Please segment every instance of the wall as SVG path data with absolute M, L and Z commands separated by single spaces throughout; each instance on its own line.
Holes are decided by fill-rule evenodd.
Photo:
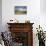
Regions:
M 18 22 L 25 22 L 25 20 L 30 20 L 31 23 L 34 23 L 33 28 L 33 37 L 34 35 L 33 40 L 33 44 L 34 46 L 38 46 L 38 40 L 36 36 L 36 26 L 37 28 L 40 23 L 44 30 L 44 27 L 46 30 L 45 26 L 46 28 L 45 24 L 46 26 L 46 22 L 44 20 L 46 19 L 46 15 L 43 14 L 45 13 L 43 13 L 41 8 L 43 8 L 42 4 L 42 0 L 40 3 L 40 0 L 22 0 L 24 1 L 20 0 L 2 0 L 2 23 L 3 29 L 1 30 L 6 31 L 8 30 L 8 27 L 7 22 L 9 22 L 9 20 L 14 19 L 15 20 L 16 19 L 20 21 Z M 26 5 L 27 7 L 27 15 L 22 15 L 18 16 L 20 15 L 15 15 L 14 12 L 14 7 L 17 5 Z M 41 6 L 40 4 L 41 2 Z
M 20 0 L 21 1 L 16 0 L 10 1 L 12 0 L 3 0 L 2 3 L 2 18 L 3 26 L 5 26 L 7 22 L 11 19 L 15 19 L 19 20 L 20 22 L 24 22 L 26 18 L 27 19 L 28 19 L 32 22 L 36 22 L 37 23 L 38 22 L 39 24 L 39 20 L 40 8 L 40 0 L 34 0 L 36 1 L 32 0 L 22 0 L 24 1 Z M 14 13 L 14 7 L 17 5 L 26 5 L 27 7 L 27 15 L 20 15 L 22 16 L 16 15 Z M 18 19 L 18 18 L 19 18 L 20 19 Z M 23 19 L 22 20 L 22 18 L 23 18 Z M 37 22 L 37 20 L 38 20 L 38 21 Z M 5 27 L 5 29 L 6 29 L 6 28 Z
M 40 0 L 40 6 L 41 12 L 45 14 L 46 12 L 46 0 Z
M 46 18 L 46 0 L 40 0 L 40 23 L 43 28 L 44 31 L 46 31 L 46 20 L 45 22 Z
M 2 0 L 0 0 L 0 31 L 2 31 Z

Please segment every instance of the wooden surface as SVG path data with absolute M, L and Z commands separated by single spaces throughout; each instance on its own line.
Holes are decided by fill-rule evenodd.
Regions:
M 6 23 L 9 25 L 8 29 L 9 27 L 9 31 L 16 33 L 14 32 L 28 32 L 28 46 L 33 46 L 33 30 L 31 29 L 33 29 L 32 25 L 34 24 L 32 23 Z

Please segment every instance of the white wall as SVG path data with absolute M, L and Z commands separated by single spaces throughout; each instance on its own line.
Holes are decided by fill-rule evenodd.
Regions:
M 8 21 L 8 20 L 13 19 L 15 19 L 20 20 L 18 21 L 23 22 L 27 19 L 28 19 L 32 22 L 36 22 L 37 23 L 38 22 L 39 24 L 39 20 L 40 8 L 40 0 L 34 0 L 36 1 L 32 0 L 22 0 L 24 1 L 20 0 L 19 1 L 17 0 L 3 0 L 2 3 L 2 18 L 3 26 L 5 26 Z M 27 7 L 27 15 L 21 15 L 23 16 L 15 15 L 14 12 L 14 7 L 17 5 L 26 5 Z M 20 19 L 18 19 L 18 18 L 19 18 Z M 23 18 L 23 19 L 22 20 L 22 18 Z M 26 19 L 25 20 L 25 18 L 26 18 Z M 37 22 L 37 20 L 38 20 L 38 21 Z
M 1 30 L 2 28 L 2 0 L 0 0 L 0 31 L 3 31 Z
M 36 26 L 37 28 L 40 23 L 42 27 L 46 29 L 45 26 L 46 28 L 46 21 L 45 23 L 46 17 L 46 15 L 42 14 L 41 10 L 42 12 L 42 9 L 41 8 L 43 7 L 41 3 L 41 5 L 39 4 L 43 1 L 40 2 L 40 0 L 2 0 L 2 21 L 3 29 L 1 30 L 6 31 L 8 29 L 7 22 L 12 19 L 16 20 L 15 19 L 19 20 L 19 22 L 25 22 L 25 20 L 30 20 L 31 23 L 34 23 L 33 28 L 33 37 L 34 35 L 33 40 L 33 44 L 34 46 L 38 46 L 38 40 L 36 36 Z M 26 5 L 27 7 L 27 15 L 22 15 L 18 16 L 20 15 L 15 15 L 14 12 L 14 7 L 17 5 Z M 40 6 L 41 6 L 42 7 L 40 7 Z M 40 15 L 40 13 L 41 13 L 41 14 Z M 37 40 L 36 41 L 36 39 L 37 39 Z
M 40 0 L 40 6 L 41 12 L 45 14 L 46 12 L 46 0 Z
M 43 28 L 44 31 L 46 31 L 46 20 L 45 22 L 46 18 L 46 0 L 40 0 L 40 23 Z

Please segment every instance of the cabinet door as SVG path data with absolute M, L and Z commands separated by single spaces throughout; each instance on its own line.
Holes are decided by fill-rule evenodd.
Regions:
M 12 38 L 13 42 L 17 43 L 19 44 L 17 45 L 22 44 L 22 46 L 28 46 L 28 32 L 12 32 Z
M 33 43 L 31 42 L 33 41 L 32 37 L 32 33 L 30 32 L 12 32 L 12 38 L 13 42 L 20 44 L 19 43 L 23 45 L 21 46 L 32 46 Z

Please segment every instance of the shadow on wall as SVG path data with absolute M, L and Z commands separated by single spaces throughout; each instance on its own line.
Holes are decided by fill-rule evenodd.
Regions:
M 2 0 L 0 0 L 0 31 L 3 31 L 1 30 L 2 26 Z
M 2 31 L 2 18 L 0 14 L 0 31 Z
M 46 13 L 46 0 L 40 0 L 40 9 L 41 13 Z

